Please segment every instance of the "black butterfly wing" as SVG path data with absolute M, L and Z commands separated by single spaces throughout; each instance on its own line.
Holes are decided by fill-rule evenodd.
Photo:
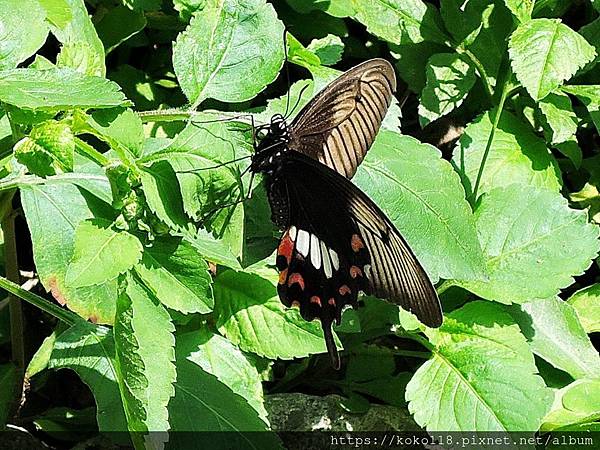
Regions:
M 290 136 L 289 147 L 322 163 L 348 178 L 353 176 L 374 140 L 393 97 L 397 85 L 393 67 L 384 59 L 372 59 L 356 66 L 343 74 L 326 87 L 310 101 L 296 117 L 289 127 Z
M 288 152 L 283 158 L 279 177 L 275 182 L 286 197 L 289 208 L 289 227 L 284 233 L 278 249 L 277 264 L 280 274 L 278 290 L 282 302 L 288 306 L 298 305 L 304 319 L 311 320 L 317 317 L 322 321 L 329 352 L 335 365 L 340 365 L 331 333 L 332 320 L 340 321 L 342 308 L 346 305 L 356 306 L 359 290 L 394 302 L 415 314 L 426 325 L 436 327 L 442 324 L 442 311 L 436 292 L 426 273 L 401 235 L 384 213 L 359 189 L 343 176 L 314 160 L 296 152 Z

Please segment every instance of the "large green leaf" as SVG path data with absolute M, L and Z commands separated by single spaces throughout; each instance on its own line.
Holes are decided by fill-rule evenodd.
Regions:
M 269 358 L 292 359 L 326 351 L 322 330 L 318 321 L 308 322 L 304 320 L 296 309 L 286 309 L 279 300 L 273 282 L 256 275 L 229 270 L 218 275 L 214 283 L 216 325 L 227 338 L 243 350 L 255 353 Z
M 126 289 L 119 295 L 114 331 L 118 380 L 122 390 L 123 403 L 127 416 L 127 426 L 135 442 L 140 433 L 146 434 L 147 431 L 166 431 L 170 429 L 167 406 L 174 393 L 173 384 L 176 378 L 174 326 L 166 309 L 132 276 L 128 276 Z M 152 441 L 155 445 L 167 436 L 157 433 L 144 436 L 146 442 Z
M 276 78 L 284 60 L 283 43 L 283 25 L 278 19 L 272 6 L 263 0 L 209 0 L 204 8 L 194 16 L 188 28 L 179 35 L 173 49 L 173 65 L 180 84 L 188 99 L 195 107 L 208 98 L 229 102 L 239 102 L 251 99 Z
M 100 77 L 84 75 L 71 69 L 65 68 L 44 70 L 26 69 L 17 69 L 0 71 L 0 100 L 20 108 L 53 110 L 99 108 L 103 108 L 127 105 L 129 104 L 116 83 Z
M 12 69 L 35 53 L 44 43 L 48 34 L 48 27 L 45 21 L 46 13 L 37 0 L 5 0 L 0 3 L 0 70 Z
M 354 18 L 366 26 L 368 31 L 384 40 L 395 44 L 418 43 L 426 40 L 443 44 L 449 39 L 441 29 L 439 13 L 433 5 L 419 0 L 351 0 L 355 12 Z
M 526 303 L 521 306 L 522 312 L 513 314 L 534 353 L 543 358 L 554 366 L 568 373 L 575 379 L 597 376 L 600 372 L 600 357 L 594 348 L 579 319 L 575 310 L 572 306 L 558 298 L 550 298 Z
M 557 162 L 547 148 L 543 140 L 538 137 L 519 119 L 507 111 L 503 111 L 498 126 L 495 131 L 481 178 L 478 193 L 487 192 L 494 188 L 517 183 L 558 191 L 561 185 L 560 173 Z M 475 185 L 489 137 L 492 130 L 492 119 L 496 114 L 496 109 L 482 115 L 475 121 L 468 125 L 458 144 L 453 159 L 454 163 L 462 177 L 466 190 L 470 193 Z
M 89 14 L 84 0 L 40 0 L 41 4 L 48 10 L 49 14 L 48 18 L 51 24 L 52 32 L 63 45 L 62 49 L 57 58 L 57 62 L 65 67 L 70 67 L 84 74 L 103 77 L 106 71 L 105 66 L 105 53 L 103 44 L 99 37 Z
M 103 432 L 122 432 L 128 428 L 117 379 L 117 370 L 115 360 L 115 352 L 112 331 L 105 327 L 95 325 L 81 321 L 59 335 L 56 339 L 48 364 L 49 369 L 57 369 L 66 368 L 74 370 L 92 391 L 97 407 L 97 419 L 99 430 Z
M 137 237 L 127 232 L 114 229 L 108 221 L 95 220 L 80 222 L 75 231 L 75 241 L 73 255 L 65 276 L 65 281 L 68 285 L 76 288 L 85 286 L 98 285 L 115 278 L 133 267 L 142 257 L 142 244 Z
M 434 346 L 432 358 L 419 368 L 407 386 L 406 398 L 409 402 L 409 410 L 414 414 L 416 422 L 430 431 L 536 431 L 552 402 L 552 393 L 537 373 L 533 355 L 518 327 L 500 305 L 477 300 L 447 315 L 441 329 L 427 329 L 427 334 Z
M 208 266 L 199 252 L 192 244 L 179 238 L 166 237 L 156 239 L 151 247 L 145 249 L 141 263 L 134 268 L 146 285 L 165 306 L 185 314 L 194 312 L 205 313 L 212 311 L 214 303 L 211 285 L 212 281 L 208 270 Z
M 461 282 L 462 286 L 482 297 L 506 303 L 522 303 L 535 299 L 554 297 L 560 289 L 571 284 L 574 276 L 584 272 L 599 252 L 598 227 L 588 223 L 586 211 L 576 211 L 569 208 L 565 199 L 558 193 L 518 184 L 503 188 L 496 188 L 484 196 L 475 213 L 478 235 L 487 259 L 488 281 Z
M 434 55 L 429 59 L 426 70 L 427 82 L 421 94 L 419 109 L 419 117 L 422 126 L 436 119 L 449 113 L 461 105 L 475 82 L 475 70 L 457 54 L 443 53 Z
M 133 155 L 137 157 L 140 156 L 144 138 L 144 134 L 141 118 L 130 109 L 118 108 L 97 110 L 88 119 L 88 124 L 94 128 L 111 146 L 113 149 L 123 145 Z
M 587 333 L 600 332 L 600 284 L 594 284 L 576 292 L 568 299 L 568 303 L 575 308 L 581 324 Z
M 260 376 L 256 368 L 249 361 L 244 354 L 228 340 L 205 329 L 198 330 L 178 336 L 178 344 L 189 349 L 197 348 L 188 355 L 187 359 L 201 367 L 204 371 L 217 377 L 219 381 L 227 386 L 235 393 L 246 399 L 259 415 L 262 420 L 268 425 L 267 412 L 264 407 L 263 390 Z
M 169 404 L 169 416 L 172 430 L 176 432 L 186 431 L 195 433 L 175 433 L 171 434 L 167 448 L 172 449 L 195 448 L 239 448 L 260 450 L 265 449 L 279 449 L 280 445 L 276 435 L 267 432 L 267 426 L 245 399 L 231 390 L 228 386 L 206 371 L 194 361 L 194 354 L 198 349 L 196 340 L 184 335 L 182 339 L 178 338 L 176 348 L 177 381 L 174 383 L 175 393 Z M 245 433 L 250 431 L 263 431 L 260 433 Z M 226 433 L 200 433 L 209 431 Z
M 432 280 L 445 279 L 474 279 L 483 277 L 482 268 L 484 260 L 477 239 L 471 210 L 464 198 L 464 191 L 456 174 L 448 163 L 442 159 L 439 151 L 432 146 L 420 143 L 414 138 L 382 130 L 353 180 L 388 214 L 424 266 Z
M 587 63 L 593 60 L 596 55 L 594 48 L 580 35 L 557 19 L 533 19 L 520 25 L 512 34 L 509 43 L 509 53 L 513 69 L 518 79 L 523 85 L 534 100 L 539 100 L 545 97 L 564 82 L 569 79 L 581 68 Z
M 569 429 L 582 430 L 577 428 L 578 425 L 588 425 L 600 419 L 600 380 L 596 378 L 594 379 L 587 379 L 577 380 L 557 392 L 552 409 L 544 419 L 544 422 L 541 427 L 541 431 L 560 430 L 568 431 Z
M 44 287 L 49 290 L 57 301 L 75 311 L 83 317 L 99 323 L 112 323 L 114 318 L 116 293 L 116 280 L 108 281 L 102 285 L 76 288 L 66 285 L 64 281 L 66 271 L 74 251 L 75 230 L 80 222 L 94 217 L 94 211 L 107 206 L 98 201 L 94 196 L 59 177 L 57 181 L 64 181 L 45 185 L 37 184 L 21 184 L 21 200 L 32 239 L 34 259 L 37 272 Z M 110 188 L 105 179 L 88 179 L 87 185 L 93 185 L 99 192 L 106 192 L 110 197 Z

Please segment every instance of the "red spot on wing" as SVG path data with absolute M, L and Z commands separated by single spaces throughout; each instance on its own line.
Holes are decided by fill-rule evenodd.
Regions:
M 295 282 L 299 284 L 301 289 L 304 290 L 305 286 L 303 276 L 299 273 L 292 273 L 289 278 L 288 281 L 288 287 L 292 286 Z
M 289 266 L 291 260 L 292 254 L 294 247 L 294 243 L 290 237 L 287 231 L 282 238 L 278 247 L 277 254 L 283 256 L 286 260 Z
M 352 278 L 356 278 L 358 276 L 362 276 L 362 271 L 359 267 L 355 266 L 351 266 L 349 271 Z
M 300 308 L 300 302 L 298 300 L 294 300 L 293 302 L 292 300 L 291 306 L 295 308 Z
M 336 305 L 335 300 L 334 298 L 330 298 L 328 301 L 328 304 L 332 306 L 335 306 Z
M 351 240 L 351 246 L 353 251 L 356 252 L 365 247 L 363 242 L 358 234 L 353 234 Z
M 318 305 L 321 306 L 321 299 L 317 296 L 315 295 L 310 298 L 310 302 Z
M 343 295 L 351 293 L 351 289 L 346 285 L 342 285 L 339 289 L 339 294 L 343 296 Z

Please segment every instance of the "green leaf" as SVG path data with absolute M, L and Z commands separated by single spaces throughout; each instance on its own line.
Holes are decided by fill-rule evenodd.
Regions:
M 127 276 L 127 286 L 118 298 L 114 332 L 117 367 L 117 375 L 122 391 L 122 398 L 128 421 L 127 425 L 134 441 L 140 432 L 144 434 L 148 431 L 166 431 L 170 429 L 167 406 L 174 393 L 173 384 L 176 378 L 175 362 L 175 328 L 166 309 L 154 298 L 131 276 Z M 166 440 L 167 436 L 158 433 L 144 436 L 145 443 L 151 442 L 155 445 Z
M 217 239 L 205 230 L 201 229 L 194 236 L 186 238 L 199 252 L 206 260 L 228 267 L 236 269 L 242 269 L 239 262 L 227 244 L 221 240 Z
M 283 63 L 284 55 L 282 44 L 283 34 L 283 24 L 278 20 L 272 5 L 266 4 L 264 0 L 210 0 L 204 8 L 194 16 L 187 29 L 179 35 L 173 49 L 173 65 L 181 87 L 194 108 L 208 97 L 227 102 L 240 102 L 251 99 L 275 79 Z
M 143 11 L 139 10 L 132 10 L 124 6 L 118 6 L 108 10 L 108 11 L 96 25 L 96 27 L 99 37 L 103 43 L 107 54 L 131 37 L 143 30 L 147 23 Z
M 447 47 L 431 42 L 425 41 L 417 44 L 394 45 L 390 45 L 390 50 L 392 54 L 397 61 L 394 65 L 399 76 L 407 83 L 410 90 L 416 93 L 420 93 L 426 84 L 426 71 L 429 59 L 433 54 L 448 52 Z
M 45 21 L 46 15 L 45 11 L 36 0 L 5 0 L 0 3 L 0 21 L 2 25 L 0 31 L 0 40 L 3 44 L 0 48 L 0 70 L 12 69 L 35 53 L 44 43 L 48 34 L 48 27 Z
M 14 146 L 15 157 L 18 161 L 27 166 L 31 173 L 42 176 L 53 175 L 57 170 L 68 172 L 73 170 L 73 165 L 75 146 L 74 134 L 65 122 L 49 121 L 37 125 L 32 129 L 28 137 L 25 137 Z
M 559 290 L 573 283 L 573 276 L 583 274 L 599 251 L 598 227 L 587 223 L 587 212 L 573 210 L 568 207 L 567 202 L 560 194 L 524 185 L 515 184 L 504 188 L 495 188 L 483 197 L 475 213 L 478 236 L 487 259 L 488 280 L 460 282 L 463 287 L 484 298 L 505 303 L 522 303 L 535 299 L 555 297 Z
M 170 227 L 176 229 L 184 229 L 189 221 L 184 212 L 179 183 L 176 175 L 170 164 L 165 161 L 159 161 L 148 167 L 144 167 L 140 174 L 141 181 L 146 200 L 150 208 L 156 215 L 156 216 Z
M 426 70 L 427 82 L 421 94 L 419 108 L 419 118 L 422 126 L 436 119 L 449 113 L 460 106 L 476 81 L 474 69 L 457 54 L 444 53 L 434 55 L 429 59 Z
M 552 402 L 552 393 L 537 373 L 534 359 L 518 327 L 500 305 L 477 300 L 447 315 L 443 325 L 438 329 L 428 329 L 426 333 L 434 346 L 432 358 L 419 368 L 407 386 L 406 399 L 417 423 L 430 431 L 536 431 Z
M 541 427 L 541 431 L 547 431 L 564 429 L 568 430 L 570 426 L 574 425 L 590 423 L 596 421 L 600 418 L 600 380 L 596 379 L 584 379 L 575 381 L 557 392 L 556 396 L 552 409 L 544 419 L 544 422 Z
M 177 338 L 176 353 L 177 379 L 174 384 L 175 394 L 169 404 L 169 414 L 172 430 L 176 432 L 184 431 L 196 433 L 171 433 L 166 449 L 203 448 L 239 448 L 260 450 L 281 448 L 275 433 L 265 433 L 267 427 L 256 411 L 249 405 L 246 399 L 237 394 L 213 375 L 206 372 L 194 360 L 193 354 L 198 350 L 196 341 L 183 334 L 183 339 Z M 260 433 L 243 433 L 249 431 L 263 431 Z M 217 431 L 220 433 L 200 433 L 208 431 Z
M 540 100 L 557 88 L 565 81 L 569 79 L 583 66 L 594 59 L 596 55 L 594 48 L 580 35 L 556 19 L 534 19 L 520 25 L 513 33 L 509 42 L 509 53 L 513 69 L 518 79 L 534 100 Z
M 0 431 L 4 430 L 9 413 L 17 398 L 16 397 L 20 390 L 18 384 L 16 367 L 12 363 L 0 364 Z
M 65 282 L 72 287 L 81 287 L 101 284 L 116 277 L 132 268 L 141 259 L 143 247 L 138 238 L 127 232 L 113 229 L 108 221 L 95 220 L 81 222 L 75 231 L 74 253 L 66 273 Z
M 576 96 L 586 107 L 597 130 L 600 132 L 600 85 L 570 85 L 561 87 L 562 91 Z
M 474 279 L 482 277 L 483 256 L 478 243 L 471 212 L 458 177 L 449 164 L 441 158 L 439 151 L 430 145 L 422 144 L 413 138 L 386 131 L 380 131 L 373 146 L 356 174 L 354 181 L 383 209 L 398 228 L 432 279 Z
M 566 141 L 558 144 L 553 147 L 570 160 L 573 164 L 576 169 L 578 169 L 581 167 L 583 159 L 583 154 L 582 150 L 579 145 L 575 136 L 573 136 Z
M 266 279 L 256 275 L 229 270 L 217 275 L 214 286 L 216 326 L 229 340 L 242 349 L 272 359 L 292 359 L 326 351 L 322 330 L 319 322 L 308 322 L 301 318 L 298 310 L 285 308 L 278 298 L 274 284 Z
M 94 211 L 106 206 L 85 191 L 70 183 L 63 182 L 43 185 L 37 184 L 22 184 L 20 188 L 23 207 L 32 239 L 35 265 L 41 282 L 60 304 L 65 305 L 83 317 L 98 323 L 112 323 L 114 318 L 116 293 L 116 281 L 112 280 L 101 285 L 81 288 L 74 288 L 65 284 L 65 274 L 73 253 L 75 237 L 75 230 L 80 222 L 94 217 Z M 90 185 L 95 184 L 99 190 L 107 191 L 110 197 L 110 189 L 104 177 L 102 182 L 89 180 Z
M 69 66 L 88 75 L 95 75 L 103 78 L 106 71 L 104 62 L 105 54 L 103 45 L 97 34 L 96 30 L 86 7 L 84 0 L 40 0 L 41 4 L 50 12 L 51 31 L 63 45 L 63 50 L 67 49 L 70 55 L 61 57 L 64 63 L 73 64 Z
M 84 109 L 91 108 L 104 108 L 125 105 L 129 104 L 116 83 L 99 77 L 83 75 L 71 69 L 62 68 L 44 70 L 26 69 L 14 69 L 0 72 L 0 100 L 19 108 L 53 110 L 62 110 L 78 108 Z
M 307 14 L 313 11 L 322 11 L 332 16 L 341 18 L 350 17 L 355 13 L 352 3 L 347 0 L 287 0 L 287 3 L 296 11 L 301 14 Z
M 213 310 L 214 303 L 211 285 L 212 281 L 208 269 L 208 265 L 194 246 L 180 238 L 165 237 L 156 239 L 151 247 L 145 249 L 141 262 L 135 266 L 136 272 L 161 303 L 170 308 L 185 314 L 196 312 L 205 314 Z
M 60 52 L 57 56 L 56 67 L 61 68 L 69 68 L 83 74 L 102 77 L 105 70 L 103 54 L 100 54 L 86 42 L 67 42 L 62 47 Z
M 521 305 L 522 313 L 513 314 L 523 333 L 527 339 L 530 347 L 535 354 L 543 358 L 555 367 L 567 372 L 575 379 L 597 376 L 600 371 L 600 357 L 591 342 L 580 322 L 576 312 L 572 306 L 558 298 L 549 298 L 551 299 L 538 300 Z
M 562 143 L 573 137 L 577 129 L 578 121 L 577 117 L 572 108 L 571 102 L 568 96 L 559 92 L 548 94 L 545 98 L 538 103 L 541 111 L 545 118 L 547 124 L 551 131 L 551 143 L 555 144 Z
M 260 376 L 256 368 L 250 362 L 243 353 L 228 340 L 205 329 L 188 333 L 178 336 L 178 344 L 190 349 L 196 348 L 189 355 L 187 359 L 201 367 L 204 371 L 217 377 L 219 381 L 227 386 L 235 393 L 246 399 L 249 404 L 254 408 L 264 422 L 268 425 L 267 412 L 264 407 L 263 389 Z
M 521 23 L 526 22 L 530 20 L 533 9 L 534 4 L 534 0 L 504 0 L 504 2 L 507 7 L 511 12 Z
M 503 111 L 498 126 L 495 131 L 481 179 L 478 192 L 485 193 L 495 188 L 509 185 L 515 183 L 534 186 L 558 192 L 561 186 L 561 177 L 557 162 L 547 148 L 544 142 L 533 133 L 530 128 L 519 119 L 507 111 Z M 477 177 L 492 128 L 492 118 L 497 114 L 495 109 L 484 114 L 467 126 L 459 142 L 453 158 L 454 163 L 457 167 L 467 191 L 471 193 Z
M 144 133 L 141 118 L 130 109 L 116 108 L 95 111 L 88 119 L 87 123 L 103 136 L 112 147 L 115 148 L 120 145 L 124 146 L 130 153 L 136 157 L 140 157 L 144 138 Z
M 600 332 L 600 284 L 594 284 L 576 292 L 568 299 L 568 303 L 573 306 L 586 333 Z
M 314 40 L 308 45 L 307 49 L 318 57 L 321 64 L 328 66 L 336 64 L 341 60 L 344 49 L 344 44 L 340 37 L 329 33 L 326 37 Z
M 57 337 L 48 365 L 49 369 L 59 369 L 68 368 L 74 370 L 82 380 L 91 390 L 97 406 L 97 421 L 100 432 L 122 432 L 127 429 L 127 424 L 117 380 L 117 372 L 113 337 L 110 329 L 81 321 L 64 332 Z
M 354 19 L 365 25 L 368 31 L 380 38 L 394 44 L 418 43 L 426 40 L 443 44 L 449 39 L 440 28 L 441 19 L 438 10 L 431 4 L 418 0 L 351 0 L 355 11 Z

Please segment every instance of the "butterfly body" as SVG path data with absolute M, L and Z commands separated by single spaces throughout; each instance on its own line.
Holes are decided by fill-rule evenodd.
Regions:
M 350 181 L 373 141 L 391 101 L 396 84 L 393 68 L 384 60 L 374 59 L 354 67 L 334 81 L 309 102 L 289 125 L 281 115 L 275 115 L 266 127 L 266 135 L 258 142 L 251 166 L 253 173 L 262 173 L 274 223 L 284 231 L 277 252 L 276 264 L 280 275 L 277 289 L 281 301 L 287 306 L 298 306 L 303 319 L 310 320 L 317 318 L 321 320 L 329 353 L 336 368 L 340 363 L 331 329 L 332 322 L 340 323 L 343 309 L 348 306 L 357 307 L 359 293 L 363 292 L 391 300 L 412 311 L 428 326 L 440 326 L 442 318 L 439 301 L 432 285 L 420 264 L 394 225 L 372 200 Z

